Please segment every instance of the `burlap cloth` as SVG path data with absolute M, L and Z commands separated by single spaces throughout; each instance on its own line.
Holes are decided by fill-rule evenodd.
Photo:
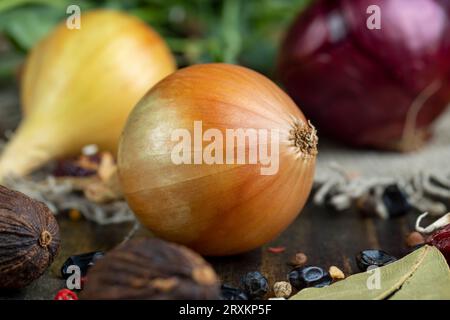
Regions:
M 78 192 L 74 192 L 75 188 L 70 182 L 54 178 L 51 174 L 52 170 L 51 165 L 26 178 L 11 178 L 4 183 L 9 187 L 24 193 L 35 199 L 43 202 L 56 214 L 66 210 L 75 209 L 79 211 L 86 219 L 93 221 L 99 224 L 106 224 L 119 223 L 129 221 L 135 221 L 134 216 L 127 204 L 124 200 L 117 201 L 105 204 L 94 203 L 90 201 Z M 17 89 L 13 88 L 0 89 L 0 153 L 4 146 L 8 137 L 12 134 L 13 130 L 18 124 L 20 120 L 19 102 Z M 2 133 L 4 136 L 2 140 Z
M 430 211 L 431 214 L 440 215 L 445 213 L 450 199 L 450 109 L 434 125 L 434 135 L 427 145 L 415 152 L 402 154 L 391 152 L 368 151 L 348 149 L 340 145 L 322 141 L 319 147 L 319 152 L 316 175 L 317 190 L 314 195 L 314 201 L 318 204 L 323 204 L 328 201 L 335 209 L 342 210 L 351 207 L 357 199 L 371 190 L 381 193 L 386 186 L 396 184 L 407 193 L 413 206 L 420 211 Z
M 337 210 L 344 210 L 350 208 L 364 196 L 370 193 L 373 197 L 378 215 L 387 217 L 386 211 L 382 204 L 382 194 L 387 186 L 397 185 L 404 191 L 412 205 L 422 212 L 427 211 L 436 215 L 441 215 L 447 212 L 450 201 L 450 110 L 435 124 L 434 137 L 426 146 L 417 152 L 404 154 L 387 152 L 354 150 L 326 141 L 320 140 L 313 201 L 319 205 L 329 204 Z M 87 219 L 103 224 L 116 223 L 133 220 L 133 215 L 124 201 L 119 201 L 105 205 L 92 203 L 74 193 L 70 184 L 66 183 L 61 184 L 43 171 L 34 176 L 33 179 L 17 179 L 9 181 L 9 186 L 23 192 L 48 204 L 52 210 L 56 213 L 62 210 L 74 208 L 80 210 Z M 17 93 L 13 90 L 2 91 L 0 93 L 0 130 L 13 129 L 19 120 Z M 0 152 L 3 147 L 0 140 Z

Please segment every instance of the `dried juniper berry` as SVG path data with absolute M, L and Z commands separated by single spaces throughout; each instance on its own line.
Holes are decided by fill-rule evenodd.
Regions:
M 269 285 L 267 280 L 259 271 L 253 271 L 255 272 L 250 272 L 244 275 L 241 279 L 241 284 L 242 288 L 247 294 L 251 299 L 258 299 L 263 297 L 267 293 L 269 289 Z
M 64 279 L 66 279 L 72 275 L 73 275 L 73 270 L 70 270 L 69 267 L 74 265 L 80 268 L 81 276 L 85 276 L 89 268 L 95 264 L 99 259 L 103 258 L 104 253 L 99 251 L 97 252 L 93 252 L 76 255 L 69 257 L 65 262 L 61 268 L 61 274 Z
M 306 266 L 304 267 L 296 268 L 291 271 L 288 276 L 289 281 L 293 287 L 299 290 L 308 287 L 316 287 L 318 288 L 327 286 L 332 283 L 332 279 L 328 271 L 320 267 L 314 266 Z
M 396 261 L 396 258 L 381 250 L 377 250 L 373 249 L 374 250 L 364 250 L 357 254 L 356 259 L 357 264 L 359 269 L 363 272 L 367 270 L 370 266 L 381 267 Z
M 224 283 L 221 287 L 221 296 L 223 300 L 249 300 L 249 298 L 247 294 L 242 290 L 238 288 L 235 288 L 225 284 Z
M 393 217 L 398 217 L 407 214 L 411 210 L 411 206 L 409 202 L 408 197 L 404 191 L 397 185 L 393 184 L 385 188 L 385 189 L 382 195 L 382 200 L 390 217 L 395 218 Z

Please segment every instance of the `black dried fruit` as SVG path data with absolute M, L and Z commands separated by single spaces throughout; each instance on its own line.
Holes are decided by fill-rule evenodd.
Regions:
M 269 285 L 267 280 L 259 271 L 253 271 L 255 272 L 250 272 L 244 275 L 241 279 L 241 284 L 242 288 L 248 295 L 252 299 L 256 299 L 261 298 L 267 293 L 269 289 Z
M 82 155 L 75 159 L 68 159 L 62 160 L 58 162 L 53 174 L 58 177 L 89 177 L 97 174 L 101 160 L 101 154 L 97 154 L 89 156 Z
M 173 300 L 177 299 L 192 300 L 220 299 L 220 287 L 218 279 L 213 269 L 202 257 L 188 248 L 156 239 L 144 239 L 130 240 L 109 252 L 88 271 L 88 279 L 80 298 L 100 300 L 109 299 L 123 299 L 127 300 L 134 299 L 141 299 Z
M 232 287 L 228 285 L 223 284 L 221 287 L 221 296 L 223 300 L 249 300 L 249 298 L 247 294 L 242 290 L 241 289 Z
M 385 188 L 385 189 L 382 195 L 382 200 L 390 217 L 398 217 L 407 214 L 411 210 L 411 206 L 409 202 L 408 197 L 404 191 L 397 185 L 393 184 Z
M 374 250 L 369 250 L 361 251 L 356 257 L 356 261 L 359 269 L 364 272 L 371 266 L 380 267 L 384 266 L 397 260 L 396 258 L 390 255 L 384 251 L 380 250 L 372 249 Z
M 61 274 L 64 279 L 66 279 L 71 276 L 73 271 L 69 272 L 68 268 L 73 265 L 80 267 L 81 276 L 85 276 L 89 268 L 93 266 L 99 259 L 103 258 L 104 253 L 100 251 L 96 251 L 98 252 L 93 252 L 76 255 L 69 257 L 65 262 L 61 268 Z
M 332 283 L 332 279 L 328 271 L 320 267 L 314 266 L 306 266 L 304 267 L 296 268 L 291 271 L 288 276 L 289 281 L 293 287 L 299 290 L 309 287 L 316 287 L 318 288 L 327 286 Z
M 47 206 L 42 203 L 32 199 L 21 193 L 0 186 L 0 288 L 12 288 L 16 289 L 25 287 L 33 281 L 41 276 L 48 267 L 53 261 L 58 252 L 60 243 L 59 228 L 55 218 Z
M 288 264 L 293 267 L 300 267 L 304 266 L 307 262 L 308 258 L 304 253 L 298 252 L 292 257 Z
M 87 177 L 95 175 L 97 173 L 96 170 L 95 170 L 84 168 L 78 165 L 74 162 L 67 160 L 63 160 L 58 163 L 58 164 L 53 173 L 55 177 Z

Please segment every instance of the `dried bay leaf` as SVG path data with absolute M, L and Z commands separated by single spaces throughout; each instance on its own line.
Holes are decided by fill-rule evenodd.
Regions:
M 450 270 L 445 259 L 442 255 L 439 250 L 431 246 L 424 246 L 398 261 L 383 267 L 367 272 L 356 274 L 349 277 L 345 280 L 338 282 L 328 287 L 320 288 L 309 288 L 302 290 L 290 299 L 294 300 L 347 300 L 351 299 L 360 300 L 403 299 L 450 299 Z M 379 286 L 376 286 L 377 283 L 376 278 L 379 274 Z
M 427 299 L 450 299 L 450 271 L 447 262 L 439 250 L 434 247 L 427 247 L 432 249 L 421 265 L 417 269 L 414 274 L 405 281 L 400 290 L 388 299 L 397 300 L 401 300 L 410 299 L 414 300 Z

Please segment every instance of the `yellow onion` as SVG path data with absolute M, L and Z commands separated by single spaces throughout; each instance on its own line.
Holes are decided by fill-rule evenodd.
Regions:
M 52 159 L 79 153 L 82 147 L 89 144 L 97 144 L 100 148 L 116 152 L 119 137 L 130 111 L 143 95 L 157 82 L 175 70 L 175 61 L 166 44 L 156 32 L 136 18 L 122 13 L 106 10 L 100 10 L 81 14 L 81 29 L 68 29 L 64 22 L 34 48 L 27 59 L 21 84 L 21 89 L 24 118 L 13 138 L 8 145 L 0 160 L 0 180 L 7 175 L 25 175 Z
M 230 255 L 253 249 L 273 239 L 293 221 L 304 205 L 312 187 L 317 149 L 317 138 L 315 130 L 307 121 L 298 107 L 281 89 L 264 76 L 243 67 L 224 64 L 195 65 L 181 70 L 164 79 L 145 95 L 130 115 L 119 145 L 118 160 L 119 174 L 125 197 L 139 220 L 159 237 L 186 245 L 205 255 Z M 235 133 L 240 129 L 252 136 L 249 132 L 258 133 L 256 142 L 234 139 L 234 148 L 227 150 L 225 141 L 227 129 Z M 270 166 L 269 160 L 279 146 L 278 170 L 266 171 Z M 250 162 L 251 149 L 255 146 L 263 153 L 256 161 Z M 193 128 L 201 121 L 203 137 Z M 239 150 L 245 150 L 245 162 L 238 155 Z M 267 139 L 258 137 L 260 132 L 266 132 Z M 222 146 L 218 144 L 211 147 L 215 141 L 223 141 Z M 208 160 L 208 155 L 214 155 L 214 161 Z M 278 140 L 278 145 L 271 143 Z

